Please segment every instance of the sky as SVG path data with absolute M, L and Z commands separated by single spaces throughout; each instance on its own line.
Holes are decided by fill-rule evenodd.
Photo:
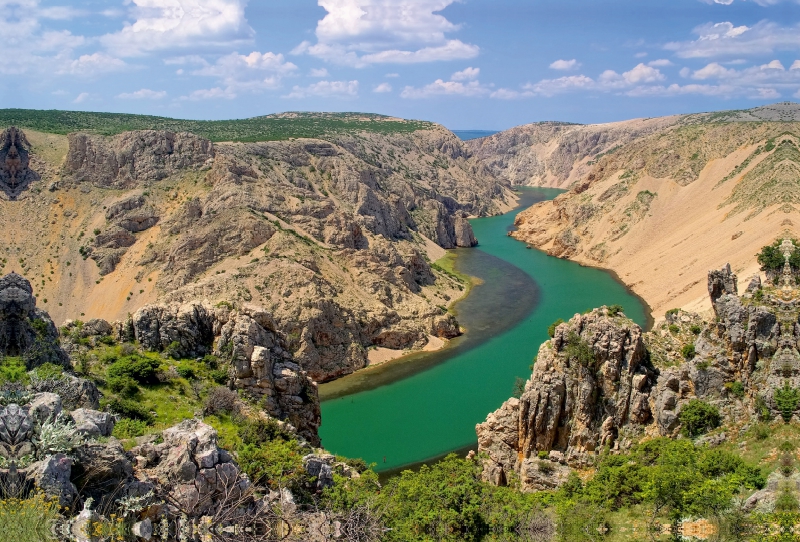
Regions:
M 286 111 L 360 111 L 435 121 L 453 129 L 497 130 L 543 120 L 595 123 L 682 113 L 748 108 L 780 101 L 800 101 L 800 0 L 72 0 L 0 0 L 0 32 L 3 53 L 0 65 L 0 107 L 125 112 L 195 119 L 244 118 Z

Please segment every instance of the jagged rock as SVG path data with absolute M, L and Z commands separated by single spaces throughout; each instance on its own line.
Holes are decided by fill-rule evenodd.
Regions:
M 30 154 L 31 146 L 22 131 L 14 127 L 9 127 L 0 134 L 0 189 L 13 201 L 33 182 L 40 180 L 39 174 L 30 169 Z
M 303 458 L 303 465 L 306 473 L 316 479 L 316 490 L 321 491 L 334 485 L 333 474 L 333 465 L 335 462 L 335 456 L 328 454 L 309 454 Z
M 54 420 L 62 411 L 62 400 L 60 396 L 56 394 L 47 392 L 37 393 L 29 402 L 27 406 L 29 414 L 37 423 L 41 424 L 45 422 Z
M 65 454 L 59 453 L 31 465 L 27 470 L 36 487 L 42 490 L 46 496 L 58 499 L 60 506 L 70 506 L 77 494 L 76 486 L 71 482 L 72 464 L 72 459 Z
M 122 188 L 135 186 L 137 182 L 157 181 L 183 169 L 201 166 L 209 159 L 214 157 L 214 148 L 210 141 L 192 134 L 149 130 L 123 133 L 109 139 L 82 133 L 69 134 L 69 149 L 63 169 L 79 182 L 87 181 L 99 187 L 109 187 Z
M 113 416 L 111 414 L 89 409 L 81 408 L 72 411 L 70 414 L 76 425 L 76 432 L 83 434 L 89 437 L 108 437 L 112 434 L 115 423 Z
M 94 441 L 90 441 L 83 445 L 76 448 L 73 454 L 76 460 L 72 470 L 72 481 L 80 488 L 83 495 L 90 496 L 100 505 L 110 498 L 118 498 L 121 490 L 125 485 L 133 480 L 133 467 L 120 442 L 112 438 L 106 443 Z
M 26 279 L 16 273 L 12 273 L 0 278 L 0 354 L 7 356 L 21 356 L 25 359 L 27 368 L 31 369 L 48 362 L 66 366 L 69 362 L 69 358 L 59 345 L 57 329 L 47 313 L 37 308 L 31 285 Z

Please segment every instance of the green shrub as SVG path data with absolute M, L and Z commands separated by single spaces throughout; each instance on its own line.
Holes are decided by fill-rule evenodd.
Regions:
M 254 445 L 259 446 L 271 441 L 278 439 L 287 441 L 292 439 L 293 437 L 289 432 L 282 428 L 280 424 L 275 420 L 271 418 L 265 420 L 260 418 L 256 420 L 249 420 L 239 427 L 237 431 L 240 438 L 245 445 Z
M 607 312 L 608 316 L 614 317 L 624 312 L 624 308 L 620 305 L 619 304 L 615 304 L 607 307 Z
M 772 417 L 770 409 L 764 398 L 762 396 L 758 396 L 755 401 L 755 408 L 759 421 L 766 422 L 770 421 Z
M 178 341 L 174 341 L 165 348 L 164 353 L 169 357 L 177 360 L 182 357 L 182 346 Z
M 690 327 L 690 331 L 695 335 L 699 335 L 702 331 L 702 327 L 700 325 L 696 324 L 692 324 Z
M 154 417 L 146 407 L 140 403 L 129 399 L 113 398 L 107 403 L 110 410 L 124 417 L 135 420 L 139 420 L 149 425 L 154 422 Z
M 575 332 L 570 332 L 567 339 L 567 343 L 564 352 L 567 358 L 576 360 L 582 366 L 587 367 L 594 363 L 594 355 L 590 345 L 585 341 Z
M 698 399 L 693 399 L 684 405 L 679 414 L 678 418 L 682 426 L 681 431 L 686 437 L 694 437 L 707 432 L 719 426 L 721 421 L 721 417 L 719 411 L 716 407 Z
M 112 435 L 119 439 L 129 439 L 139 437 L 145 435 L 148 429 L 147 425 L 144 421 L 127 418 L 121 418 L 115 425 Z
M 216 383 L 221 385 L 225 385 L 229 379 L 229 375 L 227 370 L 223 369 L 216 369 L 209 372 L 209 377 Z
M 516 377 L 512 390 L 512 396 L 518 399 L 521 397 L 525 390 L 526 381 L 520 377 Z
M 730 394 L 737 398 L 742 398 L 745 394 L 745 389 L 743 384 L 739 380 L 734 382 L 725 384 L 725 388 L 727 389 Z
M 140 390 L 136 381 L 128 375 L 110 377 L 107 381 L 107 385 L 112 392 L 117 393 L 127 398 L 131 398 L 138 394 Z
M 0 362 L 0 383 L 18 383 L 27 384 L 29 380 L 25 363 L 21 358 L 13 357 L 7 357 Z
M 219 363 L 218 365 L 218 360 L 217 356 L 211 355 L 207 355 L 201 360 L 206 366 L 209 370 L 214 370 L 218 369 Z
M 547 332 L 549 336 L 549 337 L 553 338 L 554 337 L 556 328 L 561 324 L 564 323 L 564 320 L 559 318 L 560 319 L 555 320 L 548 328 Z
M 682 355 L 686 360 L 690 360 L 695 357 L 696 352 L 694 343 L 690 343 L 683 346 L 681 350 Z
M 141 384 L 154 384 L 158 383 L 157 374 L 161 363 L 157 360 L 140 356 L 129 356 L 131 357 L 121 359 L 112 363 L 106 372 L 109 378 L 124 376 L 129 376 Z
M 64 378 L 64 367 L 54 364 L 48 362 L 36 367 L 32 372 L 36 377 L 43 380 L 52 379 L 59 380 Z
M 759 423 L 754 425 L 753 432 L 756 439 L 760 441 L 764 440 L 768 438 L 770 434 L 770 429 L 768 425 L 764 423 Z
M 672 308 L 674 309 L 670 309 L 665 312 L 665 318 L 668 319 L 676 315 L 680 312 L 680 309 L 676 308 Z
M 774 391 L 773 397 L 777 407 L 781 411 L 781 415 L 785 423 L 789 423 L 793 414 L 797 407 L 800 400 L 800 391 L 791 387 L 788 381 L 786 381 L 783 387 Z
M 185 364 L 181 364 L 175 367 L 177 373 L 183 378 L 189 380 L 196 379 L 197 375 L 196 370 L 192 367 Z
M 245 444 L 238 450 L 238 462 L 241 469 L 255 485 L 265 485 L 271 489 L 289 488 L 296 496 L 300 488 L 304 485 L 305 475 L 302 459 L 306 452 L 299 447 L 296 441 L 292 440 L 288 441 L 278 439 L 269 441 L 261 445 Z
M 677 334 L 680 332 L 680 328 L 678 325 L 674 324 L 670 324 L 668 328 L 669 331 L 673 334 Z

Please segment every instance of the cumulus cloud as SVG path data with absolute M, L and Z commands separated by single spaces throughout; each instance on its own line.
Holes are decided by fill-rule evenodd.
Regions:
M 284 77 L 297 71 L 297 65 L 286 61 L 282 54 L 276 54 L 271 52 L 263 53 L 255 51 L 245 55 L 235 52 L 218 58 L 213 64 L 198 56 L 194 55 L 170 58 L 164 61 L 168 64 L 191 65 L 196 67 L 190 74 L 197 76 L 213 77 L 218 80 L 219 86 L 209 89 L 200 91 L 196 96 L 189 95 L 189 99 L 228 98 L 233 98 L 244 92 L 260 92 L 265 90 L 279 88 Z
M 730 22 L 712 23 L 702 25 L 694 29 L 694 33 L 698 36 L 696 40 L 679 42 L 672 42 L 665 45 L 665 49 L 672 51 L 681 58 L 710 58 L 733 57 L 749 57 L 770 54 L 779 50 L 797 50 L 800 46 L 800 25 L 790 26 L 783 26 L 767 21 L 762 21 L 751 27 L 742 25 L 736 26 Z
M 193 48 L 231 47 L 251 42 L 255 33 L 245 20 L 245 8 L 246 0 L 132 0 L 132 15 L 136 20 L 131 24 L 127 24 L 118 32 L 105 35 L 99 39 L 110 50 L 120 56 L 135 56 L 154 51 Z
M 373 92 L 378 93 L 387 93 L 392 91 L 392 86 L 388 83 L 384 82 L 376 86 L 373 90 Z
M 318 4 L 328 12 L 318 23 L 316 30 L 317 44 L 305 41 L 293 50 L 293 54 L 309 54 L 330 62 L 359 67 L 384 63 L 416 63 L 473 58 L 479 54 L 479 48 L 456 39 L 448 38 L 447 34 L 459 30 L 459 26 L 447 20 L 440 12 L 456 0 L 318 0 Z
M 81 92 L 73 101 L 73 103 L 79 104 L 84 102 L 88 99 L 90 98 L 90 94 L 87 92 Z
M 325 68 L 316 69 L 312 68 L 309 73 L 309 76 L 312 77 L 322 78 L 329 77 L 329 73 L 327 69 Z
M 359 83 L 356 79 L 351 81 L 322 81 L 313 84 L 306 87 L 294 86 L 291 92 L 283 97 L 287 98 L 327 97 L 350 98 L 358 96 Z
M 117 97 L 122 99 L 151 100 L 157 100 L 165 98 L 167 95 L 167 91 L 156 91 L 145 88 L 129 93 L 120 93 Z
M 670 60 L 666 59 L 659 59 L 648 62 L 648 66 L 655 67 L 669 67 L 674 65 Z
M 474 80 L 479 76 L 480 72 L 480 68 L 469 67 L 461 71 L 455 72 L 451 77 L 451 81 L 463 81 Z
M 116 58 L 104 53 L 94 53 L 92 54 L 82 55 L 76 59 L 64 64 L 57 73 L 88 76 L 124 70 L 128 67 L 126 63 L 120 59 Z
M 790 70 L 796 70 L 800 69 L 800 60 L 795 60 L 792 65 L 791 64 Z
M 567 60 L 560 59 L 555 61 L 549 65 L 549 68 L 554 70 L 567 71 L 573 70 L 579 68 L 581 64 L 575 59 Z
M 236 97 L 236 94 L 229 89 L 225 89 L 220 87 L 215 87 L 208 89 L 203 89 L 195 90 L 188 95 L 180 98 L 182 100 L 187 100 L 196 101 L 212 99 L 232 99 Z

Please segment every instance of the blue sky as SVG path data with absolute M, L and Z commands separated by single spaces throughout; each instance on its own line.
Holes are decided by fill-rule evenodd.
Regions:
M 800 0 L 145 0 L 0 0 L 0 34 L 3 40 L 3 60 L 0 64 L 0 107 L 128 112 L 203 119 L 242 118 L 284 111 L 364 111 L 437 121 L 453 129 L 501 129 L 543 119 L 590 123 L 691 112 L 751 107 L 783 100 L 800 101 Z

